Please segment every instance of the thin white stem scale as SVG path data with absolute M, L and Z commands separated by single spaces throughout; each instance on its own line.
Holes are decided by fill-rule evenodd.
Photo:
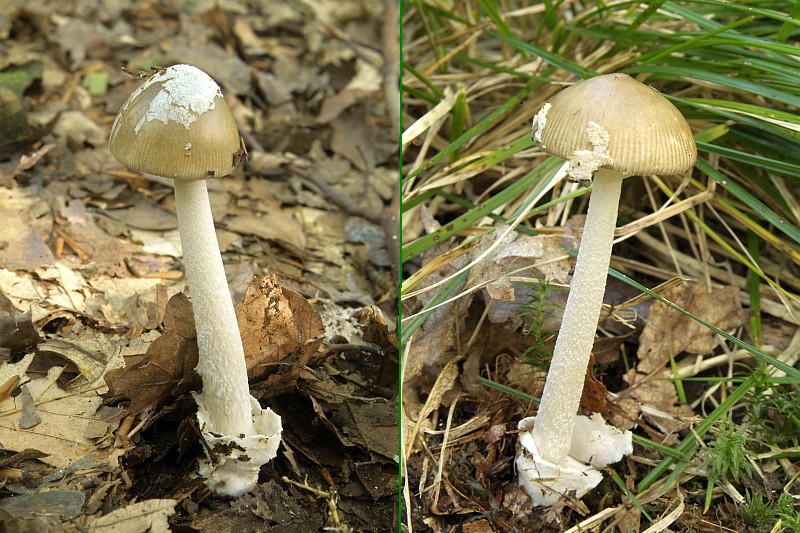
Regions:
M 584 380 L 599 318 L 606 284 L 621 191 L 622 173 L 602 168 L 595 173 L 588 210 L 572 282 L 554 352 L 532 433 L 539 452 L 543 458 L 556 464 L 562 464 L 568 455 L 573 430 L 584 384 Z
M 236 317 L 227 282 L 216 236 L 205 180 L 175 180 L 174 187 L 179 228 L 186 273 L 190 288 L 195 320 L 199 353 L 199 361 L 196 369 L 203 382 L 203 405 L 209 416 L 209 431 L 231 436 L 250 435 L 253 427 L 252 414 L 246 364 Z

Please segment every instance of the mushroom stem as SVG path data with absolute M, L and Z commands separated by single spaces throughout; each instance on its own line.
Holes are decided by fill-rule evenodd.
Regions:
M 246 364 L 239 330 L 218 244 L 205 180 L 175 180 L 174 187 L 180 237 L 182 245 L 185 269 L 191 292 L 197 335 L 199 361 L 196 370 L 203 380 L 202 403 L 209 416 L 209 430 L 214 433 L 233 436 L 251 435 L 253 424 Z
M 572 282 L 555 348 L 532 433 L 537 448 L 543 458 L 556 464 L 563 464 L 569 452 L 572 434 L 583 389 L 585 376 L 600 314 L 610 260 L 622 183 L 622 172 L 601 168 L 594 174 L 592 190 Z

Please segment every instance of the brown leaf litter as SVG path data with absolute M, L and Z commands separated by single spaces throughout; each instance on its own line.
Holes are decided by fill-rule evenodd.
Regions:
M 13 74 L 22 82 L 10 90 L 0 82 L 0 157 L 0 291 L 0 432 L 5 453 L 0 456 L 0 522 L 43 531 L 139 531 L 233 529 L 318 531 L 327 526 L 383 533 L 394 523 L 397 466 L 395 280 L 387 245 L 397 234 L 382 228 L 396 198 L 397 154 L 386 90 L 382 39 L 383 2 L 319 2 L 306 6 L 274 1 L 267 8 L 235 1 L 222 6 L 103 5 L 15 1 L 4 14 L 11 31 L 0 33 L 0 74 Z M 196 351 L 190 300 L 185 296 L 171 182 L 130 172 L 113 160 L 105 145 L 115 113 L 141 81 L 126 75 L 119 66 L 135 71 L 182 62 L 192 63 L 211 74 L 222 86 L 254 163 L 208 185 L 218 236 L 245 344 L 253 394 L 283 416 L 286 437 L 278 458 L 262 470 L 264 484 L 234 503 L 209 494 L 192 472 L 201 448 L 193 425 Z M 47 516 L 33 511 L 45 507 L 53 511 Z
M 503 247 L 491 256 L 500 266 L 476 267 L 465 287 L 484 285 L 482 301 L 465 299 L 439 312 L 435 311 L 410 342 L 411 357 L 425 357 L 426 364 L 414 366 L 415 378 L 405 380 L 403 412 L 410 422 L 406 447 L 410 490 L 414 496 L 411 515 L 417 530 L 442 530 L 455 523 L 456 517 L 492 513 L 494 526 L 523 532 L 539 522 L 523 525 L 512 513 L 517 509 L 530 509 L 530 499 L 519 494 L 513 470 L 515 451 L 515 424 L 530 406 L 509 396 L 486 388 L 476 377 L 481 376 L 538 396 L 545 376 L 523 359 L 531 340 L 515 328 L 529 323 L 520 318 L 520 303 L 532 295 L 502 278 L 517 265 L 520 269 L 553 256 L 539 252 L 522 254 L 507 253 Z M 696 419 L 690 406 L 679 403 L 668 365 L 670 353 L 680 362 L 688 354 L 698 357 L 718 352 L 720 340 L 716 335 L 687 317 L 658 302 L 637 302 L 635 316 L 622 328 L 614 324 L 620 311 L 611 306 L 612 316 L 603 326 L 627 334 L 598 338 L 588 367 L 581 408 L 606 413 L 611 421 L 622 428 L 639 422 L 655 440 L 667 443 Z M 743 324 L 744 315 L 735 286 L 709 289 L 702 283 L 671 284 L 661 295 L 690 312 L 731 332 Z M 601 364 L 617 361 L 625 343 L 635 338 L 639 340 L 638 360 L 626 375 L 603 376 Z M 544 332 L 558 330 L 559 310 L 549 314 L 563 299 L 548 290 L 544 306 Z M 452 273 L 488 248 L 482 241 L 457 261 L 442 267 L 441 272 Z M 630 299 L 630 290 L 620 290 L 612 280 L 607 294 L 612 305 Z M 616 515 L 631 524 L 639 524 L 639 514 Z M 616 396 L 610 396 L 605 386 L 610 378 L 615 384 Z M 515 243 L 529 238 L 521 235 L 512 240 L 511 248 L 530 249 Z M 438 364 L 431 354 L 443 354 L 447 362 Z M 548 278 L 532 276 L 533 284 Z M 557 243 L 550 254 L 561 254 Z M 442 276 L 433 274 L 422 285 Z M 432 339 L 437 346 L 429 347 L 428 338 Z M 430 297 L 422 293 L 420 303 Z
M 720 340 L 717 335 L 689 317 L 680 313 L 660 302 L 656 302 L 651 306 L 646 325 L 639 338 L 638 363 L 623 376 L 629 388 L 620 392 L 623 413 L 611 419 L 620 427 L 629 428 L 641 417 L 664 434 L 668 435 L 685 428 L 695 419 L 691 406 L 680 403 L 672 380 L 672 372 L 668 365 L 670 357 L 677 359 L 684 353 L 698 357 L 711 354 L 719 345 Z M 746 313 L 742 308 L 737 287 L 729 286 L 711 290 L 703 283 L 683 283 L 667 289 L 661 296 L 687 311 L 729 332 L 745 323 Z

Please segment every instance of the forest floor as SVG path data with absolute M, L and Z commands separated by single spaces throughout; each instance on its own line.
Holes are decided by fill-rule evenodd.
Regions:
M 617 3 L 572 1 L 539 2 L 483 0 L 473 3 L 413 2 L 403 13 L 402 259 L 401 320 L 404 525 L 412 532 L 519 533 L 578 531 L 774 532 L 800 530 L 798 474 L 800 319 L 800 158 L 797 151 L 800 102 L 795 81 L 799 73 L 797 5 L 791 2 L 682 2 Z M 699 151 L 694 167 L 680 175 L 625 177 L 605 296 L 580 403 L 582 413 L 600 413 L 608 423 L 632 433 L 633 453 L 602 470 L 604 480 L 582 498 L 563 493 L 560 512 L 534 505 L 518 481 L 520 419 L 536 414 L 563 315 L 592 185 L 564 179 L 564 162 L 532 139 L 532 118 L 561 91 L 585 78 L 622 72 L 663 94 L 686 118 Z M 555 127 L 572 133 L 574 125 L 563 120 Z M 636 150 L 654 153 L 636 139 Z M 583 105 L 602 115 L 606 107 Z M 645 113 L 630 113 L 631 125 Z
M 308 3 L 194 2 L 79 2 L 3 1 L 0 28 L 0 336 L 0 518 L 7 531 L 127 531 L 390 531 L 397 521 L 397 342 L 395 333 L 398 212 L 398 23 L 391 3 L 344 0 Z M 193 64 L 210 74 L 223 89 L 251 158 L 227 178 L 208 181 L 219 242 L 245 345 L 252 395 L 283 417 L 283 441 L 277 457 L 262 469 L 259 486 L 236 500 L 215 495 L 193 473 L 203 452 L 195 420 L 196 405 L 189 392 L 201 386 L 194 370 L 197 354 L 170 181 L 134 173 L 115 161 L 106 145 L 115 113 L 143 80 L 126 74 L 178 63 Z

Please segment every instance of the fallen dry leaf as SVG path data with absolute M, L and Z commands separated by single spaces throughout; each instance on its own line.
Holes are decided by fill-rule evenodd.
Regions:
M 70 148 L 77 149 L 81 147 L 85 144 L 89 144 L 93 146 L 104 146 L 107 141 L 105 130 L 92 120 L 83 111 L 73 110 L 66 110 L 61 113 L 53 131 L 56 136 L 62 139 L 65 144 Z
M 304 298 L 296 292 L 278 286 L 275 276 L 265 276 L 251 281 L 243 300 L 237 307 L 237 317 L 249 373 L 251 379 L 263 377 L 278 363 L 291 357 L 295 363 L 302 365 L 319 349 L 324 331 L 321 320 Z M 137 414 L 148 407 L 159 405 L 169 398 L 201 388 L 202 384 L 194 370 L 198 359 L 194 318 L 190 300 L 180 292 L 169 300 L 164 317 L 164 333 L 150 345 L 143 360 L 126 369 L 113 384 L 115 393 L 131 400 L 130 411 Z
M 580 402 L 580 407 L 585 410 L 595 413 L 605 414 L 607 410 L 607 387 L 594 376 L 595 356 L 591 353 L 585 377 L 584 387 Z
M 463 529 L 463 533 L 494 533 L 494 529 L 493 529 L 488 521 L 483 519 L 464 524 Z
M 396 459 L 398 455 L 397 435 L 397 406 L 392 402 L 366 402 L 356 399 L 343 401 L 332 418 L 332 422 L 341 428 L 351 441 L 362 446 L 371 452 L 377 453 L 389 459 Z
M 182 249 L 178 230 L 158 231 L 153 231 L 131 228 L 130 233 L 133 240 L 142 245 L 142 251 L 146 253 L 176 257 L 182 257 Z
M 276 242 L 285 247 L 295 255 L 301 255 L 306 247 L 306 239 L 300 225 L 289 211 L 278 211 L 268 214 L 244 213 L 229 218 L 226 222 L 226 229 L 235 233 L 254 235 L 266 240 Z
M 130 412 L 136 414 L 149 407 L 159 405 L 169 398 L 200 387 L 200 378 L 193 370 L 197 365 L 198 353 L 193 312 L 190 301 L 182 292 L 169 299 L 164 316 L 164 333 L 149 346 L 144 360 L 125 369 L 113 384 L 113 391 L 119 396 L 131 399 Z
M 308 499 L 300 500 L 294 497 L 274 480 L 270 480 L 257 486 L 250 492 L 231 503 L 232 511 L 244 516 L 252 515 L 273 524 L 278 524 L 275 529 L 300 533 L 306 531 L 320 531 L 324 526 L 322 518 L 315 514 L 313 505 L 308 505 Z M 191 517 L 191 526 L 197 531 L 225 531 L 229 523 L 221 513 L 199 513 Z
M 90 312 L 92 316 L 105 321 L 114 326 L 124 325 L 131 327 L 134 334 L 147 329 L 146 325 L 154 323 L 153 328 L 160 324 L 168 298 L 182 291 L 182 284 L 167 283 L 157 277 L 149 277 L 137 278 L 133 277 L 117 278 L 106 276 L 94 276 L 87 281 L 94 295 L 86 300 L 86 312 Z
M 39 424 L 42 420 L 36 412 L 33 398 L 27 385 L 23 385 L 19 397 L 21 408 L 21 415 L 18 424 L 20 429 L 24 430 L 29 429 Z
M 96 383 L 108 372 L 117 368 L 122 368 L 124 364 L 121 354 L 119 339 L 115 337 L 110 337 L 99 331 L 86 327 L 81 326 L 73 329 L 69 337 L 49 339 L 38 344 L 38 351 L 40 355 L 56 356 L 73 364 L 80 373 L 80 377 L 74 379 L 64 386 L 68 390 L 82 390 L 91 384 Z
M 623 392 L 624 396 L 623 401 L 617 404 L 622 412 L 611 415 L 611 422 L 618 427 L 625 429 L 631 429 L 642 415 L 649 423 L 664 435 L 673 435 L 689 426 L 695 415 L 690 405 L 680 403 L 672 379 L 672 372 L 666 368 L 649 375 L 639 373 L 633 368 L 623 375 L 623 379 L 631 386 Z
M 317 119 L 319 123 L 328 123 L 337 118 L 344 110 L 362 100 L 369 99 L 375 93 L 381 89 L 382 77 L 378 69 L 365 61 L 358 59 L 355 64 L 356 74 L 344 88 L 337 94 L 325 100 Z
M 26 349 L 35 346 L 41 339 L 32 322 L 32 316 L 30 312 L 22 313 L 9 313 L 0 309 L 0 349 L 6 349 L 12 354 L 21 352 Z
M 327 211 L 315 208 L 303 208 L 297 211 L 309 244 L 303 261 L 304 277 L 316 287 L 323 287 L 324 294 L 335 302 L 356 302 L 366 305 L 374 303 L 375 299 L 371 294 L 371 287 L 369 283 L 355 274 L 357 270 L 352 253 L 353 246 L 349 244 L 345 231 L 347 215 L 339 211 Z
M 636 366 L 624 374 L 623 378 L 629 387 L 623 394 L 624 398 L 618 405 L 620 412 L 611 416 L 612 422 L 619 427 L 629 429 L 642 416 L 654 427 L 664 434 L 672 434 L 687 427 L 695 414 L 690 406 L 679 402 L 671 371 L 667 366 L 670 356 L 677 358 L 683 353 L 709 354 L 719 345 L 719 339 L 713 332 L 690 318 L 660 302 L 654 302 L 651 306 L 646 324 L 640 336 L 639 361 Z M 664 290 L 663 297 L 680 306 L 687 311 L 725 330 L 741 326 L 745 318 L 739 299 L 739 288 L 729 286 L 709 292 L 703 283 L 683 283 Z
M 711 353 L 719 344 L 719 339 L 715 333 L 691 318 L 659 302 L 655 302 L 651 307 L 645 327 L 640 336 L 640 345 L 637 353 L 639 360 L 637 371 L 645 374 L 665 366 L 670 356 L 676 357 L 685 352 L 703 355 Z M 724 330 L 728 330 L 741 326 L 746 318 L 739 297 L 740 288 L 733 286 L 728 286 L 708 291 L 704 283 L 683 283 L 666 290 L 662 296 L 692 314 Z
M 387 353 L 395 353 L 398 347 L 398 340 L 395 333 L 390 332 L 387 324 L 382 312 L 375 306 L 368 306 L 357 312 L 356 316 L 362 331 L 361 337 L 366 342 L 375 344 Z
M 502 302 L 516 302 L 514 285 L 510 277 L 510 273 L 516 271 L 514 276 L 541 279 L 545 282 L 555 281 L 563 283 L 567 279 L 572 262 L 560 247 L 561 237 L 556 235 L 541 235 L 531 236 L 516 232 L 512 232 L 480 262 L 471 268 L 467 285 L 471 287 L 486 283 L 484 290 L 487 305 L 495 300 Z M 483 236 L 470 254 L 470 260 L 476 259 L 492 247 L 508 228 L 506 224 L 498 224 L 495 230 Z
M 178 227 L 177 218 L 174 212 L 165 209 L 159 205 L 146 198 L 139 198 L 134 205 L 123 209 L 108 209 L 103 211 L 103 214 L 123 223 L 130 227 L 145 230 L 157 230 L 161 231 L 175 229 Z
M 90 530 L 96 533 L 142 533 L 149 532 L 153 533 L 166 532 L 171 530 L 167 519 L 175 513 L 178 500 L 170 499 L 151 499 L 130 504 L 123 508 L 117 509 L 101 517 L 92 519 L 90 523 Z
M 52 219 L 45 225 L 47 218 L 41 219 L 37 217 L 42 202 L 21 189 L 16 188 L 11 190 L 0 189 L 0 218 L 3 222 L 0 226 L 0 267 L 6 268 L 10 270 L 29 271 L 42 267 L 53 265 L 54 259 L 50 250 L 46 245 L 42 236 L 48 232 L 52 223 Z
M 70 17 L 65 19 L 60 19 L 56 29 L 57 41 L 65 56 L 70 58 L 73 66 L 78 66 L 86 57 L 106 57 L 110 52 L 110 43 L 112 39 L 112 33 L 103 24 L 90 22 L 79 18 Z
M 3 362 L 0 366 L 0 383 L 5 384 L 9 382 L 14 378 L 21 378 L 26 375 L 28 368 L 32 362 L 34 357 L 33 353 L 27 354 L 21 359 L 15 363 Z
M 105 453 L 101 450 L 95 450 L 95 443 L 85 435 L 92 417 L 102 403 L 101 396 L 107 389 L 102 379 L 79 390 L 68 392 L 59 387 L 57 382 L 64 371 L 64 367 L 51 367 L 45 376 L 28 382 L 28 387 L 35 404 L 35 412 L 42 421 L 29 429 L 20 429 L 20 419 L 23 414 L 20 398 L 11 397 L 0 403 L 0 441 L 6 449 L 17 451 L 33 448 L 49 455 L 40 459 L 45 463 L 61 468 L 66 468 L 70 463 L 86 456 L 92 455 L 93 450 L 101 456 Z
M 19 163 L 16 168 L 5 174 L 0 173 L 0 186 L 11 188 L 16 187 L 16 183 L 13 178 L 20 173 L 33 167 L 51 150 L 56 146 L 53 144 L 45 144 L 33 152 L 28 156 L 23 154 L 20 157 Z
M 251 73 L 253 69 L 235 54 L 231 54 L 216 44 L 208 42 L 204 43 L 198 43 L 196 38 L 190 38 L 183 36 L 179 36 L 171 50 L 164 57 L 165 64 L 185 63 L 194 65 L 203 70 L 219 82 L 226 94 L 249 94 L 251 79 Z
M 237 318 L 242 339 L 249 374 L 251 378 L 261 377 L 274 368 L 270 368 L 290 357 L 298 364 L 305 365 L 317 351 L 321 344 L 324 331 L 321 319 L 308 302 L 298 293 L 280 286 L 274 274 L 254 279 L 248 288 L 243 300 L 237 307 Z
M 81 490 L 61 490 L 57 489 L 34 494 L 24 494 L 0 500 L 0 508 L 13 517 L 27 520 L 39 517 L 57 521 L 71 519 L 81 514 L 87 495 Z

